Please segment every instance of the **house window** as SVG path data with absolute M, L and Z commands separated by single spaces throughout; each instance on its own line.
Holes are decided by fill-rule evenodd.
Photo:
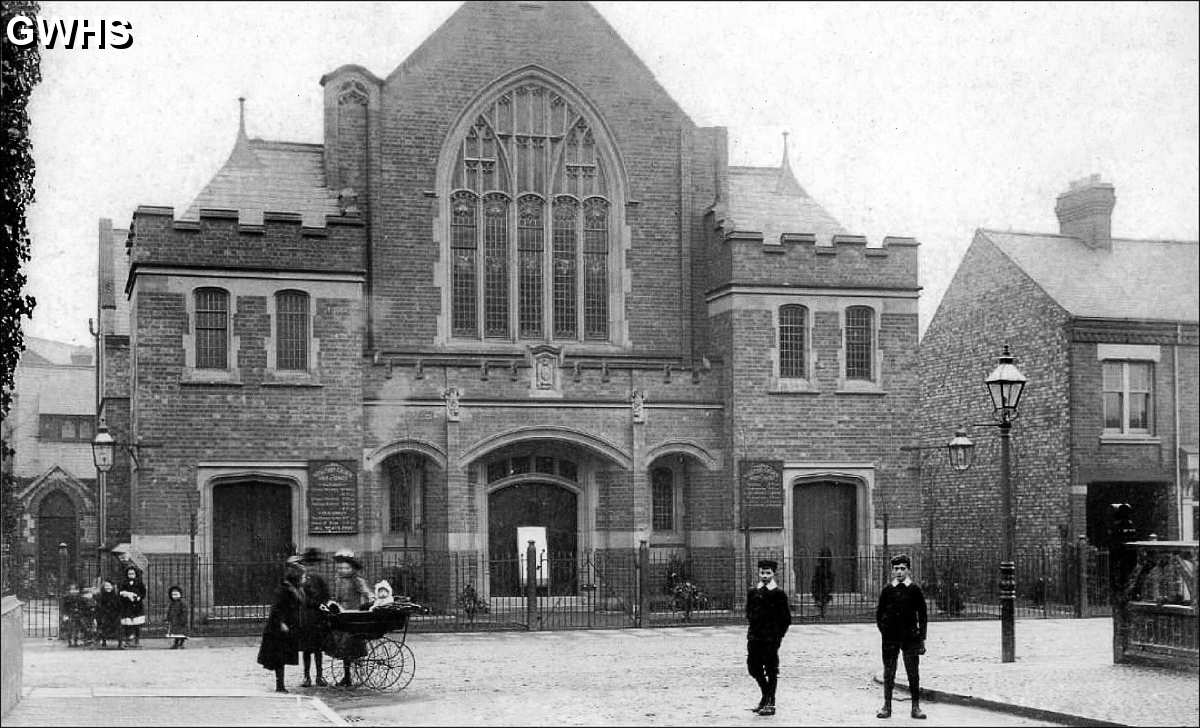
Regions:
M 1104 432 L 1112 434 L 1151 434 L 1153 379 L 1153 363 L 1141 361 L 1110 361 L 1103 361 L 1103 392 Z
M 196 369 L 228 369 L 228 293 L 222 289 L 212 288 L 202 288 L 195 291 L 195 309 L 196 323 L 195 327 Z
M 39 418 L 39 439 L 48 442 L 90 442 L 93 434 L 93 416 L 87 415 L 41 414 Z
M 453 140 L 455 159 L 449 182 L 450 300 L 450 335 L 456 339 L 608 341 L 611 335 L 610 267 L 612 260 L 611 179 L 596 131 L 598 124 L 561 95 L 539 81 L 527 79 L 491 98 L 460 138 Z
M 779 308 L 779 345 L 780 377 L 785 378 L 806 378 L 806 331 L 807 309 L 801 305 L 790 304 Z
M 874 377 L 873 362 L 874 334 L 874 310 L 866 306 L 853 306 L 846 309 L 845 326 L 845 353 L 846 379 L 872 381 Z
M 283 370 L 306 371 L 308 367 L 309 323 L 309 296 L 301 291 L 283 291 L 276 295 L 276 369 Z
M 675 500 L 674 473 L 670 468 L 660 467 L 654 469 L 651 474 L 652 490 L 652 528 L 657 531 L 675 531 Z
M 418 455 L 406 453 L 389 458 L 387 468 L 389 480 L 389 531 L 394 533 L 415 532 L 418 526 L 419 500 L 424 481 L 423 459 Z

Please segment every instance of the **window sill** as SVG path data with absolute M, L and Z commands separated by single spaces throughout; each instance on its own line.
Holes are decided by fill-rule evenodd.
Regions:
M 1121 434 L 1114 433 L 1110 434 L 1101 434 L 1100 439 L 1100 444 L 1121 444 L 1144 445 L 1158 445 L 1162 443 L 1159 437 L 1147 434 L 1146 435 L 1134 434 Z
M 865 386 L 856 386 L 854 385 L 848 386 L 844 383 L 835 390 L 835 394 L 842 395 L 855 395 L 882 396 L 887 394 L 887 391 L 879 388 L 873 385 L 869 387 Z
M 652 534 L 649 545 L 652 547 L 682 547 L 686 545 L 686 540 L 683 535 L 671 532 L 667 532 L 659 535 Z
M 239 370 L 226 370 L 185 368 L 181 376 L 181 384 L 188 385 L 199 385 L 238 386 L 242 384 Z
M 266 370 L 264 377 L 263 386 L 323 387 L 323 385 L 318 376 L 308 372 L 297 372 L 273 370 Z
M 808 379 L 775 377 L 771 382 L 771 387 L 768 391 L 769 394 L 819 394 L 820 392 Z

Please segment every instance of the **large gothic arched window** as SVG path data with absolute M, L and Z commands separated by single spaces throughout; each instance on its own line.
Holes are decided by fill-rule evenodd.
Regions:
M 608 343 L 612 336 L 611 251 L 613 247 L 613 170 L 607 169 L 598 128 L 579 107 L 540 80 L 525 79 L 490 98 L 451 143 L 454 160 L 449 174 L 450 336 L 454 339 L 587 341 Z

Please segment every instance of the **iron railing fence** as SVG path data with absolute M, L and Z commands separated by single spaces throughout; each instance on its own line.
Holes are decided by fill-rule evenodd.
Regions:
M 878 547 L 848 555 L 753 553 L 750 558 L 730 550 L 709 549 L 690 553 L 645 549 L 609 549 L 532 555 L 533 581 L 528 578 L 531 555 L 392 550 L 361 554 L 362 574 L 371 586 L 385 578 L 395 592 L 427 607 L 426 613 L 413 615 L 410 631 L 463 631 L 639 627 L 743 622 L 746 594 L 757 578 L 756 560 L 767 556 L 778 562 L 777 581 L 790 596 L 796 621 L 873 622 L 878 595 L 890 575 L 889 557 Z M 189 607 L 193 635 L 245 635 L 260 632 L 284 567 L 279 561 L 220 562 L 184 555 L 152 557 L 146 570 L 148 626 L 142 632 L 151 636 L 164 631 L 168 588 L 179 586 Z M 1108 553 L 1086 546 L 1025 552 L 1016 559 L 1017 590 L 1016 615 L 1021 618 L 1075 617 L 1108 614 Z M 999 618 L 998 552 L 911 548 L 914 576 L 925 589 L 931 621 Z M 25 634 L 32 637 L 57 637 L 61 620 L 60 595 L 25 593 Z M 76 559 L 64 573 L 83 587 L 96 587 L 100 573 L 116 579 L 122 571 L 118 561 L 106 559 L 102 568 L 95 554 Z M 336 575 L 334 563 L 327 561 L 309 567 L 332 585 Z

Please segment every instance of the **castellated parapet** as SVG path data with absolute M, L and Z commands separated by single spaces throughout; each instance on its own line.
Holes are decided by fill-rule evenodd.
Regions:
M 765 241 L 761 232 L 732 231 L 719 236 L 713 246 L 713 289 L 741 285 L 826 288 L 918 290 L 918 243 L 914 238 L 890 236 L 884 238 L 881 247 L 868 247 L 866 236 L 834 234 L 829 245 L 817 245 L 817 235 L 810 233 L 783 233 L 778 242 Z
M 364 221 L 361 216 L 325 216 L 325 227 L 310 227 L 302 224 L 300 214 L 265 211 L 262 224 L 239 223 L 237 210 L 200 209 L 199 220 L 176 220 L 172 207 L 140 206 L 134 212 L 127 247 L 132 267 L 155 265 L 253 270 L 363 273 L 366 268 L 366 238 Z

